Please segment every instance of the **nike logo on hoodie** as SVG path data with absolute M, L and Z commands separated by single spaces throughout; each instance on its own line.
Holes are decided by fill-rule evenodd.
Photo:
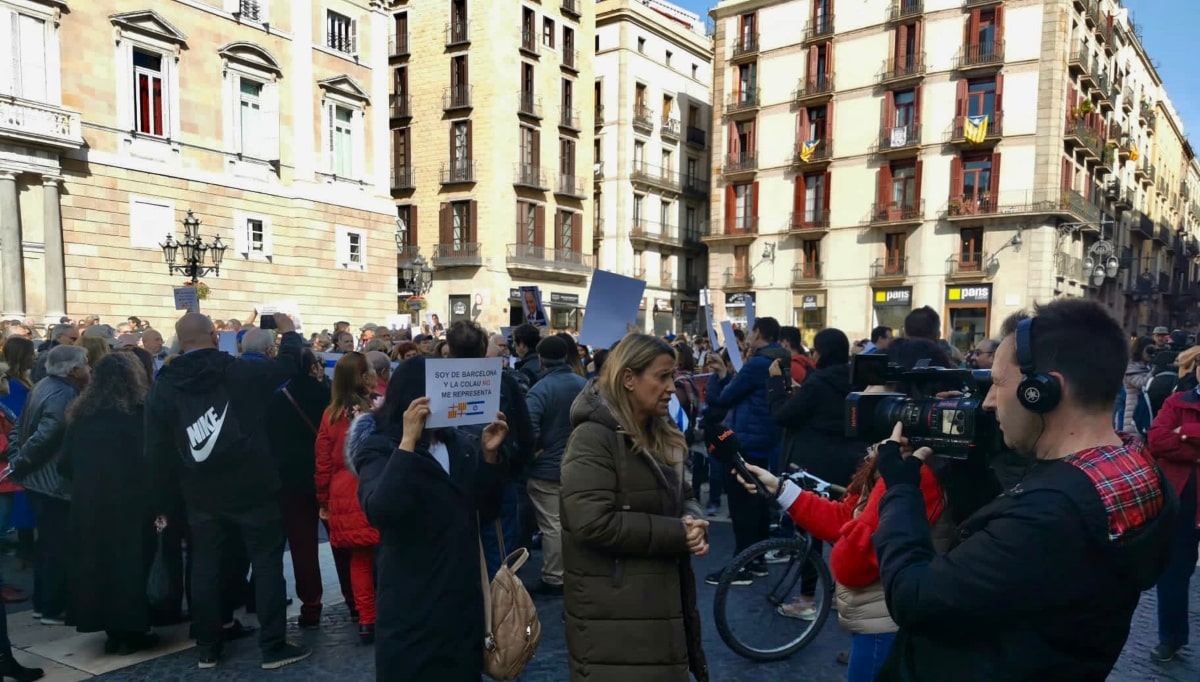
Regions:
M 192 457 L 198 463 L 206 461 L 211 454 L 216 443 L 219 438 L 221 429 L 225 420 L 229 404 L 227 402 L 219 417 L 212 407 L 191 425 L 186 428 Z

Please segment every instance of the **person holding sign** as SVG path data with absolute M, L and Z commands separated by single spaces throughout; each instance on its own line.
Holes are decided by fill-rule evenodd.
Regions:
M 490 523 L 498 514 L 503 479 L 498 452 L 509 430 L 503 414 L 499 412 L 478 438 L 459 428 L 426 429 L 431 412 L 426 392 L 426 358 L 416 357 L 402 363 L 393 374 L 382 407 L 359 420 L 369 422 L 369 435 L 347 443 L 348 457 L 359 477 L 359 499 L 371 526 L 379 530 L 381 538 L 377 579 L 376 680 L 443 680 L 447 682 L 478 682 L 483 677 L 484 607 L 480 583 L 479 523 Z
M 662 339 L 643 334 L 630 334 L 617 344 L 604 364 L 600 377 L 589 382 L 570 409 L 574 429 L 564 454 L 561 471 L 561 511 L 567 639 L 572 681 L 617 682 L 633 679 L 661 682 L 688 682 L 690 671 L 699 682 L 708 680 L 690 558 L 708 553 L 707 520 L 683 474 L 688 450 L 684 436 L 667 414 L 675 388 L 676 352 Z

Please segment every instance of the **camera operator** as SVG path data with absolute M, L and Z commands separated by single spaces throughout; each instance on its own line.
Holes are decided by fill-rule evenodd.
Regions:
M 942 555 L 935 554 L 920 487 L 922 463 L 932 452 L 925 448 L 906 455 L 900 425 L 878 449 L 878 466 L 888 490 L 881 502 L 879 527 L 874 536 L 889 613 L 901 629 L 878 680 L 1104 680 L 1119 656 L 1141 591 L 1155 584 L 1168 556 L 1178 502 L 1139 440 L 1112 431 L 1111 409 L 1122 383 L 1127 350 L 1122 330 L 1099 303 L 1063 298 L 1036 308 L 1037 318 L 1016 314 L 1004 322 L 985 408 L 994 411 L 1008 446 L 1037 461 L 1023 480 L 961 523 L 955 545 Z

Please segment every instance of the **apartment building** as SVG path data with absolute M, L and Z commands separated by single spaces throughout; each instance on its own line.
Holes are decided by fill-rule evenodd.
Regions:
M 716 7 L 714 97 L 725 99 L 712 124 L 724 129 L 724 147 L 716 158 L 709 271 L 718 315 L 741 322 L 742 301 L 754 296 L 759 315 L 773 314 L 802 326 L 807 339 L 822 327 L 837 327 L 858 338 L 878 323 L 896 327 L 914 306 L 931 305 L 942 313 L 945 336 L 963 350 L 996 332 L 1006 315 L 1057 296 L 1089 296 L 1110 304 L 1131 330 L 1171 323 L 1190 241 L 1171 206 L 1171 185 L 1138 180 L 1147 161 L 1171 166 L 1177 185 L 1186 165 L 1181 127 L 1127 12 L 1112 0 L 1005 2 L 1001 0 L 866 0 L 837 13 L 846 0 L 732 0 Z M 1156 280 L 1153 289 L 1138 288 L 1148 277 Z
M 539 285 L 553 329 L 579 329 L 589 277 L 595 265 L 591 249 L 591 192 L 587 171 L 592 165 L 592 112 L 585 89 L 592 83 L 593 4 L 577 0 L 445 0 L 421 2 L 392 0 L 388 9 L 391 37 L 389 45 L 391 192 L 400 224 L 398 276 L 402 309 L 448 321 L 471 319 L 493 329 L 523 321 L 517 295 L 519 285 Z M 432 287 L 425 297 L 409 276 L 414 262 L 427 262 L 433 269 Z
M 201 309 L 217 318 L 248 316 L 259 303 L 294 302 L 311 329 L 343 318 L 380 321 L 394 311 L 395 211 L 388 197 L 386 143 L 386 72 L 369 65 L 386 62 L 387 24 L 385 14 L 348 0 L 197 0 L 144 3 L 105 1 L 69 3 L 47 0 L 0 0 L 0 32 L 20 39 L 0 46 L 0 109 L 0 226 L 3 312 L 6 316 L 53 320 L 62 315 L 98 314 L 111 320 L 135 314 L 165 326 L 177 315 L 171 291 L 188 277 L 168 271 L 162 242 L 182 237 L 184 218 L 197 220 L 206 246 L 205 265 L 220 257 L 220 271 L 203 278 L 210 292 Z M 181 265 L 187 248 L 174 251 Z
M 597 267 L 646 280 L 647 288 L 639 316 L 640 327 L 657 334 L 698 329 L 699 290 L 707 272 L 705 249 L 701 239 L 707 228 L 710 184 L 712 43 L 699 16 L 661 0 L 603 0 L 596 4 L 594 184 L 595 213 L 593 233 Z

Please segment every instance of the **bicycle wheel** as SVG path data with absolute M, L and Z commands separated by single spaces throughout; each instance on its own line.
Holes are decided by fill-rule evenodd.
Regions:
M 723 573 L 714 598 L 714 618 L 720 637 L 731 650 L 747 659 L 766 662 L 786 659 L 809 644 L 818 634 L 828 618 L 833 605 L 833 579 L 821 555 L 811 553 L 807 537 L 773 538 L 754 544 L 738 555 Z M 802 578 L 805 574 L 812 582 L 811 611 L 802 617 L 784 615 L 779 610 L 781 606 L 792 606 L 786 610 L 799 616 L 797 605 L 802 591 Z M 761 560 L 759 571 L 765 569 L 767 576 L 753 578 L 753 584 L 742 586 L 732 584 L 735 575 L 752 563 Z M 765 554 L 774 550 L 789 558 L 768 564 Z

